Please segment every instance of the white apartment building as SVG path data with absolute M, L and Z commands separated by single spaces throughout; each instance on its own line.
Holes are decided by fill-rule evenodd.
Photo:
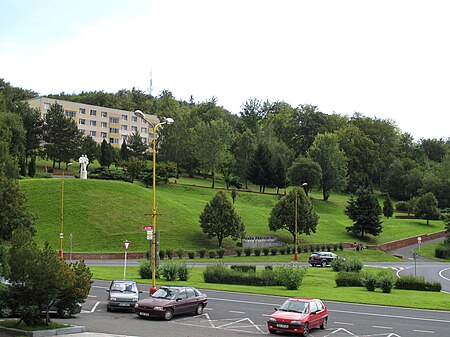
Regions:
M 96 142 L 101 143 L 104 139 L 113 146 L 119 147 L 128 136 L 135 132 L 139 133 L 144 144 L 150 144 L 154 136 L 151 128 L 145 120 L 134 115 L 134 112 L 97 106 L 86 104 L 67 101 L 45 97 L 40 97 L 28 100 L 30 107 L 40 110 L 41 117 L 45 120 L 47 112 L 50 109 L 51 105 L 56 103 L 62 107 L 66 115 L 76 121 L 78 128 L 83 134 L 91 136 Z M 156 116 L 145 114 L 146 118 L 155 125 L 160 122 Z

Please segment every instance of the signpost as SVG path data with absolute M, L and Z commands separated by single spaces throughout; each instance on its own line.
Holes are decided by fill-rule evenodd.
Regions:
M 126 279 L 126 269 L 127 257 L 127 253 L 130 243 L 130 241 L 126 240 L 124 241 L 123 242 L 125 251 L 124 264 L 124 277 L 122 278 Z
M 152 245 L 153 233 L 154 227 L 151 225 L 144 225 L 142 229 L 147 231 L 147 240 L 149 240 L 149 261 L 152 261 Z
M 420 254 L 420 250 L 422 238 L 420 237 L 421 236 L 417 237 L 417 239 L 419 247 L 419 252 Z

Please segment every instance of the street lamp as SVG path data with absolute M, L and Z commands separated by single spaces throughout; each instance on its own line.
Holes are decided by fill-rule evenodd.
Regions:
M 152 129 L 153 135 L 152 139 L 153 143 L 152 149 L 153 165 L 153 169 L 152 186 L 153 192 L 152 215 L 153 232 L 152 245 L 152 287 L 149 292 L 152 293 L 156 290 L 156 283 L 155 279 L 156 271 L 156 215 L 157 217 L 156 208 L 156 132 L 158 127 L 167 124 L 171 124 L 175 121 L 171 118 L 164 118 L 163 121 L 156 124 L 153 123 L 146 118 L 144 114 L 141 110 L 137 110 L 134 112 L 135 116 L 139 117 L 149 124 Z
M 297 207 L 298 202 L 297 197 L 297 190 L 295 190 L 295 233 L 294 252 L 294 261 L 297 262 L 298 260 L 298 218 L 297 214 L 298 210 L 297 211 L 298 205 Z M 307 185 L 307 183 L 306 182 L 301 185 L 305 188 Z
M 63 233 L 64 213 L 64 184 L 65 170 L 63 170 L 62 175 L 61 194 L 61 208 L 60 227 L 60 235 L 59 233 L 60 247 L 59 254 L 62 259 L 63 257 Z M 71 161 L 70 163 L 69 161 L 66 168 L 72 165 Z

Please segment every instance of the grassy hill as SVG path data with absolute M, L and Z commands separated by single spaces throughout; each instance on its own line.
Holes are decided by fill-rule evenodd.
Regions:
M 131 241 L 130 251 L 135 252 L 147 251 L 149 243 L 141 226 L 151 224 L 151 206 L 152 190 L 137 184 L 113 181 L 70 179 L 66 177 L 64 199 L 64 251 L 69 252 L 69 234 L 73 235 L 73 252 L 122 252 L 122 242 L 126 239 Z M 161 233 L 161 248 L 196 250 L 202 247 L 216 249 L 217 241 L 207 239 L 200 229 L 198 218 L 206 203 L 211 200 L 217 191 L 209 188 L 203 188 L 180 184 L 185 183 L 207 186 L 211 183 L 204 179 L 192 180 L 184 178 L 177 184 L 157 185 L 157 196 L 158 229 Z M 61 209 L 61 179 L 28 179 L 20 181 L 20 187 L 28 196 L 28 209 L 36 215 L 37 241 L 41 244 L 48 241 L 55 249 L 59 249 L 59 233 Z M 332 194 L 328 202 L 321 200 L 321 193 L 313 191 L 312 195 L 315 208 L 320 217 L 317 233 L 309 236 L 301 235 L 299 239 L 301 243 L 330 243 L 360 241 L 346 232 L 345 227 L 351 224 L 350 220 L 344 215 L 343 211 L 348 199 L 347 195 Z M 278 199 L 277 195 L 245 192 L 238 192 L 235 208 L 246 224 L 246 235 L 276 235 L 281 241 L 292 242 L 292 236 L 287 232 L 269 232 L 267 223 L 270 212 Z M 406 237 L 439 231 L 443 229 L 443 222 L 436 221 L 427 226 L 425 221 L 413 219 L 392 219 L 384 219 L 384 228 L 381 236 L 366 241 L 371 244 L 382 243 Z M 234 247 L 234 242 L 228 238 L 223 244 L 227 247 Z

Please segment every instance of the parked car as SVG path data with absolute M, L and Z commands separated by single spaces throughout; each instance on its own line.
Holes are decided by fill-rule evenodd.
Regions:
M 188 314 L 201 315 L 208 302 L 207 295 L 193 287 L 177 287 L 173 286 L 167 287 L 163 286 L 157 290 L 148 298 L 138 301 L 135 306 L 135 312 L 140 317 L 156 317 L 163 318 L 168 321 L 171 320 L 174 315 L 183 314 Z
M 315 252 L 311 254 L 309 258 L 309 262 L 313 267 L 318 266 L 326 267 L 326 266 L 331 264 L 334 259 L 341 258 L 336 255 L 336 254 L 329 252 Z
M 319 327 L 326 330 L 328 318 L 328 312 L 324 303 L 320 299 L 300 298 L 290 298 L 283 303 L 270 317 L 268 321 L 268 329 L 270 333 L 275 334 L 276 332 L 295 333 L 305 336 L 309 336 L 310 329 Z
M 108 294 L 107 303 L 107 311 L 110 312 L 116 309 L 125 310 L 133 310 L 136 302 L 139 300 L 139 295 L 142 291 L 138 290 L 136 282 L 131 280 L 113 280 L 107 290 Z

